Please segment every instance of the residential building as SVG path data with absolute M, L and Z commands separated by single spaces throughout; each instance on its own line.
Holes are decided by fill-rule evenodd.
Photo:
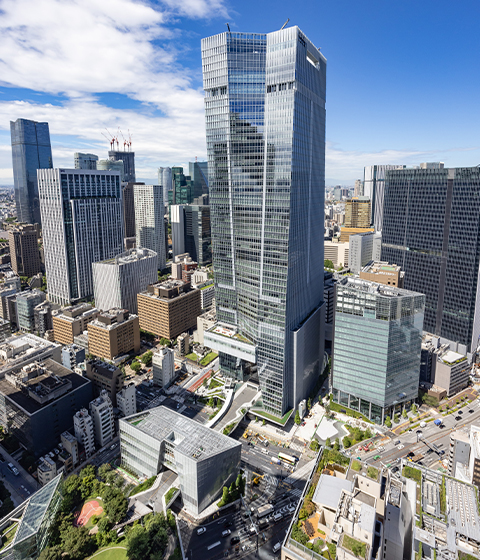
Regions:
M 200 290 L 201 300 L 201 305 L 202 311 L 209 309 L 214 305 L 215 297 L 215 287 L 213 283 L 206 283 L 205 285 L 197 286 Z
M 6 373 L 19 368 L 36 361 L 41 362 L 49 358 L 61 364 L 61 347 L 60 345 L 30 333 L 25 333 L 18 336 L 12 336 L 6 339 L 0 346 L 0 359 L 2 363 L 0 367 L 0 377 L 4 377 Z
M 100 392 L 100 396 L 93 400 L 90 404 L 90 415 L 92 419 L 96 444 L 100 447 L 104 446 L 112 440 L 115 434 L 114 425 L 114 421 L 113 406 L 106 390 Z
M 48 169 L 53 167 L 48 123 L 22 119 L 18 119 L 14 122 L 10 121 L 15 199 L 18 220 L 28 224 L 41 223 L 39 190 L 37 179 L 37 169 Z
M 75 436 L 79 444 L 83 446 L 86 458 L 88 458 L 95 453 L 95 435 L 92 417 L 89 414 L 87 408 L 83 408 L 74 414 L 73 420 Z
M 166 388 L 171 384 L 175 377 L 175 370 L 174 351 L 169 348 L 160 348 L 153 354 L 152 361 L 152 375 L 153 383 L 159 387 Z
M 332 360 L 332 383 L 333 401 L 358 411 L 376 423 L 383 423 L 387 415 L 391 416 L 416 398 L 418 394 L 423 318 L 425 303 L 425 295 L 352 277 L 345 277 L 337 282 L 334 327 L 334 340 Z
M 75 306 L 72 306 L 53 311 L 52 318 L 55 340 L 63 344 L 70 344 L 74 342 L 74 337 L 80 334 L 87 329 L 87 325 L 98 316 L 99 311 L 90 304 L 83 303 Z
M 332 261 L 335 267 L 347 267 L 349 262 L 349 243 L 344 243 L 337 240 L 330 241 L 324 241 L 324 259 Z
M 62 362 L 64 366 L 69 369 L 73 370 L 79 365 L 85 361 L 86 356 L 85 349 L 73 343 L 65 346 L 62 349 Z
M 100 159 L 97 163 L 97 171 L 112 171 L 117 172 L 120 176 L 122 185 L 125 182 L 124 163 L 122 160 Z
M 45 486 L 49 482 L 54 479 L 57 475 L 57 466 L 55 460 L 48 455 L 41 458 L 37 469 L 37 473 L 38 481 L 40 485 Z
M 119 174 L 115 172 L 82 170 L 51 169 L 38 171 L 40 202 L 43 222 L 42 229 L 49 300 L 61 304 L 70 304 L 73 300 L 93 297 L 92 263 L 111 258 L 122 252 L 124 235 L 122 213 L 122 194 Z
M 188 252 L 194 261 L 197 261 L 200 266 L 204 266 L 212 262 L 211 217 L 210 210 L 210 206 L 202 205 L 196 205 L 192 204 L 183 207 L 185 219 L 185 247 L 184 251 Z
M 193 334 L 194 341 L 204 346 L 204 332 L 214 327 L 216 320 L 216 310 L 214 306 L 213 308 L 207 311 L 201 315 L 197 317 L 197 328 Z
M 101 360 L 86 360 L 86 367 L 85 376 L 92 381 L 93 387 L 93 392 L 95 397 L 100 396 L 104 390 L 108 394 L 113 406 L 117 406 L 116 396 L 123 387 L 123 374 L 121 370 L 112 364 L 110 364 Z
M 176 255 L 185 254 L 185 221 L 184 206 L 180 205 L 170 205 L 170 222 L 171 226 L 172 248 L 172 255 L 175 260 Z
M 220 495 L 224 486 L 228 486 L 236 478 L 241 458 L 241 443 L 202 425 L 195 421 L 160 405 L 159 407 L 119 420 L 122 466 L 140 476 L 148 478 L 157 475 L 160 470 L 167 468 L 177 474 L 185 510 L 197 516 Z
M 136 402 L 136 384 L 132 382 L 125 386 L 117 393 L 116 397 L 117 403 L 117 407 L 120 411 L 123 416 L 126 417 L 137 413 Z
M 372 232 L 364 232 L 349 236 L 349 252 L 348 265 L 351 272 L 358 274 L 366 265 L 372 261 L 380 261 L 381 253 L 381 234 Z
M 427 168 L 387 171 L 385 185 L 384 219 L 382 234 L 382 260 L 397 263 L 405 272 L 404 288 L 426 294 L 425 327 L 426 331 L 442 338 L 459 343 L 464 346 L 460 351 L 465 354 L 476 350 L 480 332 L 480 285 L 478 281 L 480 265 L 480 168 Z M 432 192 L 435 200 L 432 207 Z
M 127 182 L 131 182 L 135 183 L 136 179 L 135 170 L 135 153 L 130 151 L 112 151 L 114 150 L 108 152 L 108 156 L 110 160 L 117 161 L 122 161 L 124 166 L 124 177 L 123 181 Z
M 66 431 L 61 434 L 61 442 L 63 446 L 64 450 L 66 450 L 71 456 L 73 465 L 76 466 L 79 461 L 79 457 L 78 440 L 68 431 Z
M 33 332 L 35 329 L 35 308 L 44 301 L 46 296 L 44 292 L 40 290 L 33 290 L 31 291 L 26 291 L 16 294 L 17 318 L 17 328 L 23 332 Z
M 16 437 L 31 454 L 38 457 L 50 451 L 58 442 L 62 433 L 71 427 L 73 413 L 88 404 L 92 397 L 92 386 L 90 381 L 66 368 L 51 359 L 47 358 L 41 362 L 37 361 L 11 370 L 0 380 L 0 424 Z
M 86 153 L 80 153 L 76 152 L 74 155 L 74 165 L 75 169 L 79 169 L 96 170 L 97 168 L 98 156 L 94 154 Z
M 183 333 L 177 337 L 177 350 L 180 356 L 186 356 L 190 351 L 190 338 L 188 334 L 189 333 Z
M 124 228 L 124 232 L 125 238 L 130 238 L 135 237 L 136 233 L 135 222 L 134 192 L 134 187 L 135 183 L 129 182 L 131 183 L 124 184 L 122 188 L 123 202 L 123 210 Z M 144 184 L 143 182 L 138 184 Z
M 220 369 L 224 375 L 242 380 L 253 364 L 257 364 L 264 410 L 278 417 L 296 407 L 312 390 L 323 360 L 323 221 L 318 219 L 318 210 L 324 207 L 324 175 L 326 59 L 299 29 L 295 26 L 266 34 L 224 33 L 202 40 L 205 100 L 209 193 L 211 209 L 212 252 L 215 276 L 218 329 L 205 333 L 205 344 L 219 351 Z M 223 327 L 233 336 L 221 335 Z
M 396 287 L 403 288 L 405 274 L 398 265 L 375 260 L 370 262 L 359 271 L 359 277 L 364 280 L 375 282 Z
M 147 289 L 148 285 L 155 283 L 158 278 L 157 274 L 158 260 L 157 255 L 154 251 L 144 248 L 131 249 L 108 260 L 92 264 L 95 302 L 97 308 L 104 311 L 114 308 L 126 309 L 132 313 L 137 313 L 138 309 L 137 302 L 137 294 Z
M 173 188 L 172 177 L 172 171 L 170 167 L 158 167 L 158 184 L 162 186 L 164 206 L 168 205 L 169 192 L 171 192 Z
M 143 185 L 135 184 L 134 187 L 136 238 L 136 246 L 149 249 L 157 253 L 158 262 L 157 267 L 160 271 L 165 268 L 166 259 L 165 244 L 164 221 L 164 211 L 162 187 L 158 185 Z
M 451 350 L 448 348 L 443 348 L 436 352 L 436 359 L 434 362 L 434 368 L 432 368 L 432 382 L 436 386 L 446 390 L 447 396 L 451 396 L 468 386 L 471 366 L 467 356 Z
M 48 301 L 43 301 L 34 308 L 34 332 L 38 334 L 39 336 L 44 337 L 47 331 L 52 330 L 53 326 L 52 311 L 54 304 Z
M 376 232 L 381 232 L 383 229 L 383 214 L 386 170 L 403 169 L 407 166 L 404 165 L 374 165 L 364 167 L 364 196 L 370 198 L 371 202 L 371 224 L 373 225 Z
M 40 254 L 38 244 L 38 230 L 34 225 L 28 224 L 22 224 L 9 230 L 8 235 L 12 267 L 14 272 L 20 276 L 32 277 L 41 271 Z
M 88 326 L 89 353 L 97 357 L 107 360 L 114 360 L 115 358 L 132 352 L 137 353 L 140 351 L 140 336 L 139 319 L 137 315 L 131 314 L 125 309 L 114 308 L 99 314 Z
M 0 345 L 4 343 L 6 339 L 10 337 L 11 335 L 11 331 L 10 322 L 3 319 L 0 319 Z
M 455 478 L 469 482 L 467 473 L 469 468 L 471 446 L 470 443 L 470 432 L 464 429 L 459 429 L 450 433 L 450 443 L 448 461 L 448 473 Z
M 175 338 L 182 333 L 195 327 L 197 316 L 201 314 L 201 305 L 200 290 L 191 288 L 191 285 L 180 280 L 169 280 L 154 284 L 148 287 L 146 291 L 138 294 L 138 312 L 140 328 L 169 339 Z

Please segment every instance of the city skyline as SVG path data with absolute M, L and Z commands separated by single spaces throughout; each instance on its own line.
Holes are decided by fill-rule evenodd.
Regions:
M 474 66 L 475 41 L 479 40 L 473 30 L 472 1 L 450 10 L 449 6 L 428 1 L 419 6 L 409 2 L 390 7 L 376 0 L 359 5 L 353 1 L 337 6 L 296 6 L 293 14 L 289 4 L 275 5 L 267 1 L 258 6 L 249 0 L 241 4 L 219 0 L 192 0 L 181 3 L 176 0 L 150 5 L 124 0 L 106 8 L 101 6 L 82 7 L 65 2 L 58 13 L 52 0 L 44 1 L 40 18 L 28 0 L 12 3 L 1 1 L 0 44 L 2 50 L 0 100 L 0 185 L 13 185 L 8 121 L 23 118 L 49 122 L 55 166 L 72 168 L 74 151 L 88 151 L 105 158 L 110 146 L 102 134 L 107 127 L 114 135 L 119 125 L 126 138 L 130 130 L 136 155 L 138 181 L 156 182 L 157 168 L 206 159 L 205 130 L 201 82 L 200 38 L 224 31 L 227 20 L 232 30 L 275 31 L 290 17 L 288 26 L 298 25 L 312 42 L 320 46 L 329 63 L 327 110 L 326 184 L 351 184 L 363 175 L 363 166 L 400 163 L 409 166 L 423 161 L 444 161 L 447 167 L 478 165 L 480 150 L 471 125 L 478 113 L 475 96 L 479 79 L 468 70 Z M 59 17 L 68 22 L 68 29 L 55 29 L 54 22 Z

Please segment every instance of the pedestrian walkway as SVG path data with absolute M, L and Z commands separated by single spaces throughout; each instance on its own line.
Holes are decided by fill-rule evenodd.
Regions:
M 298 480 L 301 479 L 307 478 L 313 467 L 315 463 L 315 458 L 307 463 L 303 466 L 296 470 L 288 477 L 283 481 L 287 484 L 292 484 Z

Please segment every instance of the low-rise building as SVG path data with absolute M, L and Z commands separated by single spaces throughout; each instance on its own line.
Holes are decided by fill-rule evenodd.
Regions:
M 93 400 L 90 404 L 90 413 L 93 423 L 95 442 L 101 448 L 112 440 L 115 434 L 114 427 L 114 420 L 113 405 L 106 390 L 101 392 L 99 397 Z
M 65 367 L 74 370 L 77 366 L 85 361 L 85 355 L 86 357 L 85 349 L 75 344 L 71 344 L 63 347 L 62 350 L 62 362 Z
M 116 397 L 117 393 L 123 388 L 123 374 L 121 370 L 112 364 L 110 364 L 101 360 L 87 360 L 85 375 L 93 384 L 94 395 L 97 397 L 104 391 L 106 391 L 114 406 L 117 406 Z
M 138 294 L 138 311 L 141 328 L 162 337 L 172 339 L 185 332 L 195 327 L 197 318 L 201 313 L 201 303 L 200 290 L 191 288 L 191 285 L 180 280 L 171 280 L 150 285 L 145 292 Z
M 35 331 L 39 336 L 44 337 L 47 331 L 53 330 L 52 310 L 59 306 L 48 301 L 44 301 L 36 306 L 34 309 L 34 327 Z
M 37 470 L 37 475 L 39 483 L 43 486 L 52 480 L 57 476 L 57 468 L 56 461 L 52 458 L 47 455 L 40 459 Z
M 124 309 L 112 309 L 108 311 L 100 313 L 95 319 L 88 324 L 89 353 L 100 358 L 108 360 L 113 360 L 117 357 L 127 354 L 131 352 L 138 353 L 140 349 L 140 334 L 139 319 L 137 315 L 129 314 L 128 310 Z
M 85 457 L 88 458 L 95 453 L 95 435 L 92 417 L 89 414 L 87 408 L 83 408 L 74 414 L 73 418 L 74 430 L 75 436 L 79 444 L 83 446 L 85 453 Z
M 19 330 L 23 332 L 32 332 L 35 328 L 35 308 L 45 300 L 45 293 L 40 290 L 33 290 L 31 291 L 27 291 L 16 294 L 17 318 L 17 325 Z
M 60 345 L 29 333 L 25 333 L 19 336 L 12 336 L 6 339 L 0 346 L 0 377 L 3 377 L 8 372 L 22 367 L 35 361 L 41 362 L 46 359 L 49 358 L 61 364 L 61 347 Z
M 324 241 L 324 259 L 332 262 L 335 267 L 347 267 L 349 260 L 349 242 L 340 242 L 337 240 L 333 240 L 331 241 Z
M 154 353 L 152 359 L 152 375 L 153 383 L 159 387 L 166 388 L 172 383 L 175 378 L 175 370 L 174 351 L 169 348 L 161 348 Z
M 89 304 L 83 303 L 78 305 L 64 308 L 53 312 L 52 318 L 55 340 L 63 344 L 70 344 L 74 342 L 74 337 L 80 334 L 87 329 L 87 326 L 100 312 Z
M 359 274 L 360 278 L 366 280 L 396 287 L 403 288 L 403 284 L 405 272 L 402 271 L 400 266 L 394 264 L 390 264 L 386 262 L 380 262 L 378 261 L 370 262 L 360 270 Z
M 471 366 L 466 356 L 453 351 L 446 347 L 438 351 L 434 365 L 433 378 L 432 380 L 435 386 L 440 387 L 446 390 L 448 397 L 458 392 L 468 386 L 470 372 Z
M 124 417 L 132 415 L 137 412 L 136 403 L 136 385 L 132 382 L 127 385 L 123 387 L 121 391 L 117 393 L 117 407 L 121 413 Z
M 201 315 L 197 317 L 197 328 L 193 334 L 194 342 L 204 345 L 204 332 L 208 330 L 214 326 L 216 322 L 216 310 L 214 306 L 213 309 L 207 311 Z
M 148 478 L 157 475 L 159 471 L 165 468 L 177 473 L 184 506 L 187 511 L 197 515 L 212 503 L 220 494 L 224 486 L 228 486 L 236 478 L 241 457 L 241 443 L 202 425 L 195 421 L 160 405 L 156 408 L 119 420 L 122 466 L 142 477 Z
M 9 321 L 3 320 L 5 319 L 0 319 L 0 344 L 1 344 L 6 341 L 5 340 L 11 336 L 11 329 Z
M 183 333 L 177 337 L 177 350 L 180 356 L 185 356 L 189 354 L 190 348 L 190 338 L 188 334 L 189 333 Z
M 63 446 L 64 450 L 65 450 L 70 454 L 72 458 L 72 462 L 73 466 L 77 465 L 79 461 L 79 457 L 78 440 L 68 431 L 66 431 L 61 434 L 61 442 Z

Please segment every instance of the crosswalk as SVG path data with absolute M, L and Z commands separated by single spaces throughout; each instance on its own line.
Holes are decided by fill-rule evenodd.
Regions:
M 292 442 L 289 444 L 289 448 L 298 452 L 302 452 L 302 454 L 305 449 L 305 446 L 301 445 Z
M 266 485 L 270 485 L 274 487 L 277 487 L 279 482 L 277 477 L 274 476 L 269 474 L 265 474 L 264 477 L 264 481 L 268 484 Z
M 290 493 L 293 497 L 300 498 L 302 494 L 302 490 L 297 488 L 293 488 L 290 492 Z

